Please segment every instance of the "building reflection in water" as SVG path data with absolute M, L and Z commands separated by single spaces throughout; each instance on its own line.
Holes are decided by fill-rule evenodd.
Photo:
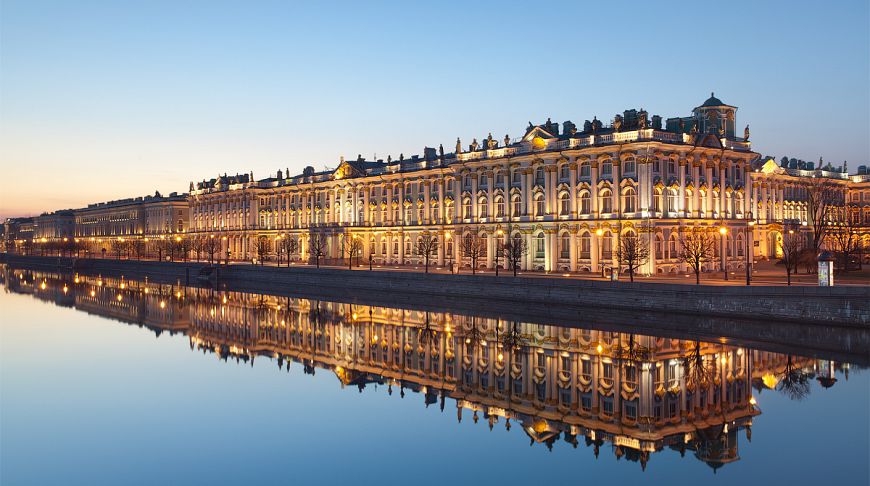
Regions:
M 809 394 L 811 379 L 828 388 L 837 382 L 835 371 L 848 373 L 850 365 L 720 344 L 617 332 L 551 326 L 454 314 L 369 306 L 161 284 L 111 277 L 63 275 L 6 269 L 1 273 L 7 291 L 31 294 L 37 298 L 150 329 L 157 333 L 186 333 L 191 349 L 212 352 L 221 359 L 252 363 L 266 357 L 288 372 L 294 362 L 306 373 L 314 375 L 318 369 L 335 373 L 342 387 L 356 387 L 361 391 L 370 384 L 384 385 L 389 393 L 418 393 L 426 406 L 455 407 L 458 422 L 466 418 L 489 427 L 521 428 L 532 443 L 552 448 L 560 440 L 575 448 L 585 444 L 597 457 L 603 448 L 644 468 L 652 453 L 668 448 L 683 454 L 690 453 L 713 468 L 738 460 L 739 431 L 750 441 L 753 418 L 761 413 L 752 393 L 774 388 L 797 400 Z

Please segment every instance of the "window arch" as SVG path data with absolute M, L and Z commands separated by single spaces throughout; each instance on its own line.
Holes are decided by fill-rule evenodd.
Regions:
M 612 213 L 612 194 L 610 189 L 603 189 L 599 194 L 599 207 L 601 213 Z
M 579 246 L 580 250 L 579 254 L 579 258 L 584 259 L 590 258 L 591 250 L 591 239 L 590 234 L 587 230 L 580 235 L 579 240 Z
M 632 213 L 636 212 L 637 200 L 637 194 L 636 190 L 632 187 L 626 187 L 623 192 L 623 199 L 622 203 L 623 207 L 623 212 L 628 213 Z
M 543 216 L 545 213 L 545 200 L 543 194 L 537 193 L 534 198 L 535 202 L 535 216 Z
M 563 192 L 559 194 L 559 214 L 566 217 L 570 212 L 570 198 L 568 192 Z
M 545 255 L 545 238 L 543 232 L 539 232 L 534 239 L 534 243 L 535 259 L 543 259 Z
M 605 231 L 602 236 L 601 243 L 602 247 L 601 249 L 602 259 L 607 260 L 612 259 L 613 253 L 613 239 L 611 231 Z
M 559 241 L 559 259 L 569 259 L 570 257 L 571 238 L 569 232 L 564 232 L 560 234 Z
M 497 218 L 501 218 L 505 216 L 505 204 L 503 196 L 497 196 L 495 199 L 495 215 Z
M 579 198 L 579 204 L 580 214 L 587 215 L 591 214 L 591 195 L 589 191 L 583 190 L 585 191 L 581 191 Z
M 519 194 L 512 196 L 511 212 L 512 210 L 512 217 L 518 217 L 522 215 L 522 198 Z

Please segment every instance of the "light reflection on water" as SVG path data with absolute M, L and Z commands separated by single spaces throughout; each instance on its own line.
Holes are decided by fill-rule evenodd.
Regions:
M 230 482 L 240 480 L 292 480 L 300 482 L 503 482 L 607 480 L 702 478 L 708 480 L 753 482 L 839 478 L 839 484 L 867 483 L 869 381 L 865 372 L 850 364 L 709 342 L 578 328 L 566 328 L 441 312 L 419 311 L 196 288 L 111 277 L 60 275 L 5 268 L 2 301 L 0 444 L 2 483 Z M 809 461 L 794 463 L 795 454 L 834 464 L 823 474 Z M 147 329 L 157 342 L 126 326 L 110 325 L 106 318 Z M 210 355 L 231 366 L 218 366 L 198 355 Z M 789 468 L 771 467 L 792 457 Z

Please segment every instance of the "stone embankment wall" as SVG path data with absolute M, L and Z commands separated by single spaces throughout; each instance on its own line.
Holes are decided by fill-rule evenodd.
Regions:
M 319 269 L 308 267 L 276 267 L 239 264 L 218 268 L 220 283 L 253 291 L 289 293 L 315 293 L 326 296 L 363 291 L 382 295 L 396 301 L 423 299 L 436 303 L 441 300 L 454 302 L 469 299 L 496 304 L 582 307 L 691 315 L 809 323 L 870 329 L 870 285 L 832 288 L 800 286 L 699 286 L 675 284 L 611 282 L 555 277 L 514 277 L 510 276 L 425 274 L 416 272 Z M 64 269 L 90 273 L 120 273 L 132 278 L 148 277 L 154 279 L 196 283 L 196 277 L 207 264 L 99 259 L 78 259 L 47 257 L 28 257 L 9 255 L 2 260 L 45 270 Z

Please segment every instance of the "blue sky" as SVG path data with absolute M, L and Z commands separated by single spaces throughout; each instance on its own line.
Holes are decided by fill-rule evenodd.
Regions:
M 665 117 L 686 114 L 714 91 L 724 102 L 738 106 L 738 125 L 750 124 L 755 149 L 763 154 L 848 163 L 852 169 L 870 161 L 870 13 L 867 2 L 729 2 L 547 3 L 473 2 L 412 3 L 170 2 L 56 2 L 4 0 L 0 9 L 0 163 L 6 176 L 16 181 L 0 198 L 2 217 L 160 191 L 187 190 L 188 181 L 253 170 L 257 178 L 287 167 L 294 173 L 306 166 L 335 166 L 339 157 L 409 155 L 440 143 L 452 149 L 456 138 L 519 136 L 529 121 L 607 119 L 627 108 L 642 108 Z

